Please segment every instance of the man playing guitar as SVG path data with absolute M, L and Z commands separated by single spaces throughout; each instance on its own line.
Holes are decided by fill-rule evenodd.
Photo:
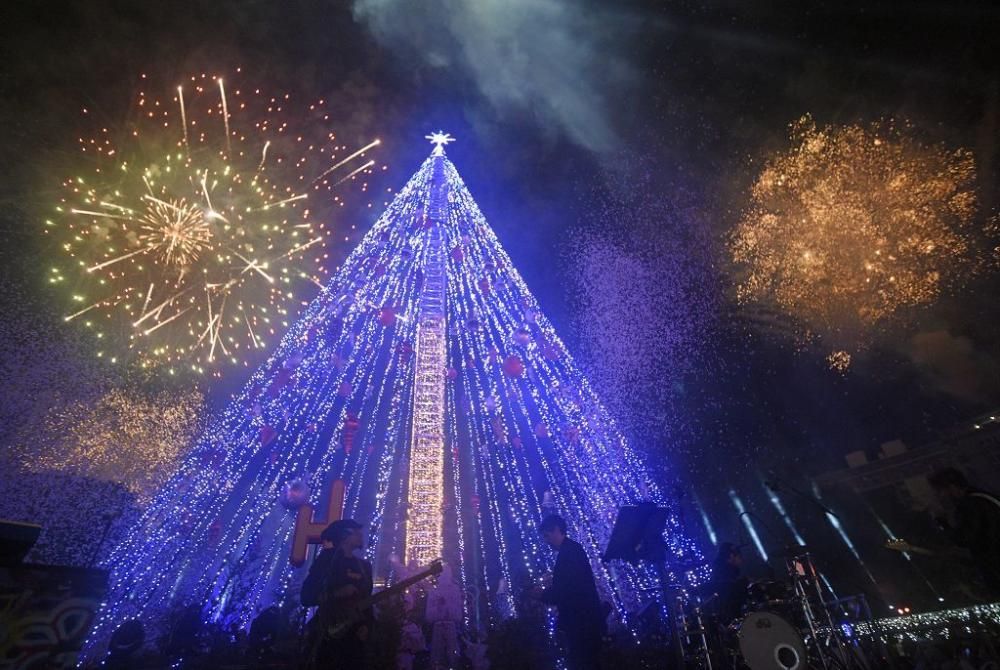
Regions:
M 361 614 L 344 634 L 334 637 L 326 634 L 326 624 L 342 617 L 358 603 L 369 598 L 373 591 L 372 570 L 369 562 L 357 557 L 354 552 L 363 546 L 362 526 L 351 518 L 332 522 L 321 534 L 323 549 L 313 563 L 301 589 L 301 601 L 304 606 L 319 606 L 316 614 L 310 622 L 310 667 L 328 667 L 332 665 L 353 669 L 365 667 L 365 645 L 373 619 L 371 608 Z
M 362 669 L 367 666 L 366 644 L 375 620 L 373 607 L 391 598 L 398 597 L 409 587 L 425 579 L 443 573 L 442 559 L 436 559 L 425 569 L 373 594 L 372 565 L 355 554 L 363 545 L 362 526 L 352 519 L 334 521 L 322 532 L 323 549 L 314 561 L 301 589 L 301 602 L 305 607 L 318 606 L 317 612 L 308 625 L 308 655 L 304 666 L 310 670 L 318 668 L 347 668 L 351 670 Z
M 987 492 L 974 489 L 961 472 L 953 468 L 946 468 L 929 475 L 928 481 L 949 514 L 949 518 L 939 520 L 939 524 L 954 544 L 968 552 L 980 574 L 992 600 L 1000 597 L 1000 499 Z

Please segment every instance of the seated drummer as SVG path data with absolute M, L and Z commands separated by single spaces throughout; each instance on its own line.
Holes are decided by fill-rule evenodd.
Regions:
M 740 615 L 746 601 L 748 581 L 742 574 L 742 566 L 743 560 L 739 545 L 728 542 L 724 542 L 719 545 L 717 557 L 713 563 L 713 571 L 710 585 L 718 600 L 718 610 L 721 618 L 725 621 L 731 621 Z

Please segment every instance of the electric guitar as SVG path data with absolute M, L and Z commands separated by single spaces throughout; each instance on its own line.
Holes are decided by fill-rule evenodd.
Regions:
M 935 550 L 913 545 L 901 538 L 896 538 L 885 541 L 884 547 L 891 550 L 925 556 L 941 558 L 949 560 L 956 560 L 967 559 L 971 556 L 967 550 L 959 548 L 951 548 L 939 550 Z
M 905 553 L 909 553 L 927 556 L 933 556 L 937 554 L 933 551 L 922 547 L 912 545 L 902 538 L 894 538 L 884 542 L 884 547 L 891 550 Z
M 432 576 L 440 574 L 443 569 L 442 559 L 436 559 L 426 569 L 391 586 L 375 593 L 353 604 L 330 617 L 325 623 L 324 628 L 327 639 L 338 639 L 347 633 L 353 625 L 366 618 L 371 607 L 387 599 L 404 591 L 410 586 Z

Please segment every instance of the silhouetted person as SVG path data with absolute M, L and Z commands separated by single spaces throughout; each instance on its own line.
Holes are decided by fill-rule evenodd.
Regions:
M 718 612 L 724 622 L 730 622 L 740 615 L 746 600 L 748 582 L 742 573 L 743 558 L 739 546 L 729 542 L 724 542 L 719 545 L 717 555 L 713 565 L 712 577 L 710 582 L 711 588 L 718 598 Z
M 301 589 L 301 601 L 304 606 L 319 606 L 316 614 L 311 621 L 313 640 L 309 662 L 315 668 L 341 668 L 352 670 L 365 667 L 365 643 L 369 635 L 372 619 L 370 612 L 341 636 L 333 639 L 326 635 L 326 626 L 356 608 L 358 603 L 371 595 L 373 587 L 371 565 L 354 554 L 363 544 L 362 526 L 352 519 L 334 521 L 322 532 L 323 549 L 314 561 Z
M 567 649 L 567 665 L 570 670 L 585 670 L 599 667 L 599 658 L 604 627 L 604 617 L 590 562 L 582 546 L 566 535 L 566 523 L 560 516 L 550 515 L 543 520 L 540 529 L 543 539 L 558 552 L 552 575 L 551 585 L 541 593 L 541 600 L 558 608 L 558 628 L 564 633 Z
M 946 468 L 929 475 L 928 480 L 951 517 L 938 520 L 954 544 L 968 550 L 992 598 L 1000 596 L 1000 499 L 995 495 L 972 488 L 963 474 L 955 468 Z

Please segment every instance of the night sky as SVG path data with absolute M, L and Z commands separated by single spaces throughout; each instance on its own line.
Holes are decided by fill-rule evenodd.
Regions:
M 52 206 L 65 171 L 71 170 L 85 106 L 114 122 L 129 110 L 141 72 L 167 85 L 193 73 L 242 71 L 276 88 L 331 100 L 342 139 L 357 146 L 376 136 L 384 141 L 376 159 L 389 165 L 378 186 L 399 188 L 429 152 L 423 135 L 440 127 L 459 139 L 447 150 L 488 219 L 572 351 L 585 337 L 574 297 L 572 240 L 588 229 L 627 239 L 652 202 L 683 203 L 697 229 L 687 229 L 675 218 L 651 229 L 666 242 L 699 240 L 686 265 L 699 279 L 699 299 L 675 309 L 698 312 L 704 323 L 676 366 L 658 361 L 647 373 L 663 377 L 666 391 L 643 411 L 664 413 L 665 429 L 633 431 L 633 440 L 696 476 L 732 477 L 742 462 L 795 464 L 812 471 L 841 465 L 843 453 L 900 437 L 915 445 L 1000 402 L 1000 338 L 997 334 L 996 273 L 987 273 L 961 291 L 914 315 L 906 327 L 882 337 L 843 376 L 827 369 L 822 349 L 799 351 L 778 333 L 755 330 L 734 301 L 724 241 L 745 206 L 762 157 L 787 145 L 787 125 L 809 112 L 819 124 L 864 123 L 887 117 L 908 119 L 927 141 L 969 148 L 976 155 L 983 222 L 997 209 L 1000 60 L 991 45 L 1000 27 L 1000 10 L 988 3 L 804 2 L 604 3 L 536 2 L 344 2 L 233 0 L 158 3 L 103 0 L 14 4 L 4 7 L 0 94 L 3 306 L 26 305 L 52 324 L 52 339 L 74 336 L 61 322 L 64 295 L 49 292 L 43 281 L 45 258 L 55 253 L 39 237 L 39 223 Z M 217 407 L 244 380 L 238 370 L 221 383 L 205 385 Z M 603 362 L 591 345 L 583 364 L 597 371 Z M 654 311 L 630 316 L 650 320 L 669 319 L 672 314 Z M 357 224 L 363 232 L 377 213 L 361 212 Z M 610 397 L 627 397 L 622 388 L 597 389 Z

